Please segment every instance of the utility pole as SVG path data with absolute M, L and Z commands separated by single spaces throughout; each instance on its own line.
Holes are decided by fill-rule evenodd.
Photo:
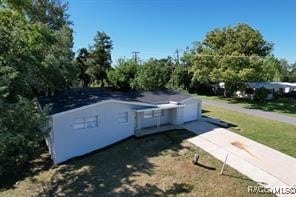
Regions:
M 175 61 L 178 66 L 179 64 L 179 50 L 177 48 L 175 52 L 176 56 Z
M 134 60 L 137 65 L 138 59 L 138 54 L 141 52 L 134 51 L 132 52 L 134 59 Z

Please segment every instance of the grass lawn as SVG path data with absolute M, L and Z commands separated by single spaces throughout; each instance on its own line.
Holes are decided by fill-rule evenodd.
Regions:
M 122 143 L 113 146 L 107 149 L 92 153 L 82 158 L 76 159 L 69 161 L 65 164 L 54 167 L 44 167 L 49 161 L 48 157 L 35 161 L 35 170 L 27 175 L 12 186 L 7 185 L 0 190 L 0 196 L 35 196 L 39 195 L 50 196 L 57 196 L 61 195 L 72 196 L 129 196 L 133 195 L 142 196 L 144 195 L 155 196 L 171 195 L 176 196 L 255 196 L 247 192 L 247 186 L 257 184 L 228 166 L 225 169 L 225 175 L 219 175 L 219 173 L 222 163 L 204 151 L 198 148 L 185 140 L 195 135 L 185 130 L 179 130 L 146 137 L 138 139 L 130 139 Z M 191 163 L 192 159 L 197 150 L 200 155 L 200 166 L 196 166 Z
M 291 156 L 296 157 L 296 126 L 288 124 L 257 117 L 244 114 L 228 110 L 221 108 L 203 105 L 203 115 L 214 117 L 218 118 L 230 124 L 230 130 L 261 143 L 280 151 Z
M 277 100 L 267 101 L 254 101 L 249 99 L 241 98 L 227 98 L 215 96 L 198 96 L 205 99 L 207 99 L 216 100 L 226 102 L 232 104 L 237 104 L 241 106 L 242 107 L 250 109 L 258 109 L 266 111 L 276 112 L 284 114 L 289 116 L 296 117 L 296 100 L 294 100 L 286 98 L 281 98 Z

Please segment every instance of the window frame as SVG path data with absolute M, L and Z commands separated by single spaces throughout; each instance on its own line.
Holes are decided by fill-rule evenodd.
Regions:
M 120 112 L 119 111 L 117 120 L 119 124 L 124 125 L 128 124 L 129 122 L 129 117 L 127 116 L 129 116 L 128 112 Z M 121 120 L 125 120 L 126 121 L 121 121 Z
M 162 109 L 154 111 L 153 112 L 153 116 L 154 118 L 163 117 L 164 115 L 164 110 Z M 160 114 L 158 116 L 154 114 Z M 158 113 L 155 113 L 156 112 Z
M 151 110 L 152 111 L 148 110 L 150 111 L 144 111 L 143 116 L 144 119 L 152 119 L 153 117 L 153 111 Z M 148 112 L 148 116 L 147 114 Z
M 88 116 L 76 118 L 73 125 L 72 126 L 72 127 L 75 131 L 82 130 L 98 128 L 99 126 L 99 115 L 94 115 L 92 116 Z M 79 125 L 81 126 L 76 126 Z

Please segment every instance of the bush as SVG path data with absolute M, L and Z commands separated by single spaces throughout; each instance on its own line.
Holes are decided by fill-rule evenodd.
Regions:
M 269 90 L 265 88 L 257 88 L 255 91 L 255 100 L 260 101 L 265 100 L 267 97 L 269 93 Z
M 5 103 L 0 99 L 0 117 L 1 115 L 0 123 L 0 176 L 15 174 L 19 173 L 22 167 L 31 159 L 35 156 L 39 154 L 41 149 L 40 146 L 41 142 L 43 139 L 43 134 L 41 130 L 43 123 L 45 120 L 45 116 L 37 111 L 34 102 L 23 98 L 20 98 L 17 103 Z

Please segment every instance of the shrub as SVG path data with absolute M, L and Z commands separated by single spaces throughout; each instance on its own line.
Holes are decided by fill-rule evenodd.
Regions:
M 1 115 L 0 124 L 0 176 L 15 174 L 19 173 L 22 167 L 31 159 L 35 156 L 39 154 L 41 149 L 40 146 L 43 136 L 41 129 L 45 120 L 45 116 L 37 111 L 34 102 L 23 98 L 20 98 L 17 103 L 5 103 L 0 99 L 0 117 Z
M 261 101 L 267 98 L 268 94 L 269 94 L 269 90 L 265 88 L 261 87 L 263 88 L 257 88 L 255 91 L 255 100 L 260 101 Z

